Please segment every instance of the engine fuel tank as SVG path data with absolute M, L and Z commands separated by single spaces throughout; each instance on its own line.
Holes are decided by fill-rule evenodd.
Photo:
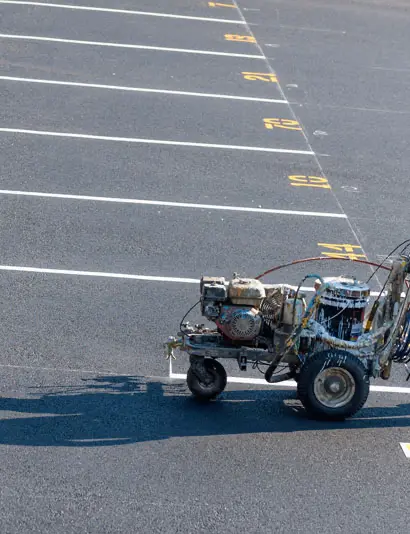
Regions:
M 265 289 L 263 285 L 260 281 L 254 279 L 240 278 L 236 278 L 230 281 L 228 289 L 228 296 L 233 305 L 241 305 L 252 306 L 259 309 L 263 299 L 265 298 Z

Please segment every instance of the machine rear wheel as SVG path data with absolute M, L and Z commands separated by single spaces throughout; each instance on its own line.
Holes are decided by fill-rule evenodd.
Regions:
M 199 364 L 198 362 L 195 366 L 191 365 L 187 374 L 187 384 L 190 390 L 195 397 L 202 400 L 211 400 L 218 396 L 225 388 L 227 383 L 227 375 L 225 369 L 217 360 L 211 359 L 205 359 Z M 200 373 L 197 365 L 201 366 Z
M 328 350 L 319 353 L 308 359 L 301 369 L 298 384 L 298 395 L 308 414 L 316 418 L 334 420 L 342 420 L 353 415 L 363 407 L 369 395 L 369 376 L 362 362 L 356 357 L 349 353 L 339 350 Z

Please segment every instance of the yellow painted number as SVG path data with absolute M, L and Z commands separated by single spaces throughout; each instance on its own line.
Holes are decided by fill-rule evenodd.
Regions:
M 318 246 L 329 250 L 322 251 L 321 254 L 328 257 L 341 258 L 346 258 L 352 260 L 362 258 L 366 258 L 365 254 L 359 253 L 363 251 L 359 245 L 343 244 L 336 244 L 322 243 L 318 243 Z
M 280 128 L 292 130 L 301 130 L 301 128 L 298 122 L 294 120 L 275 118 L 265 118 L 263 119 L 265 127 L 265 128 L 269 129 Z
M 252 43 L 256 43 L 256 39 L 252 36 L 245 35 L 227 34 L 225 34 L 225 39 L 229 41 L 236 41 Z
M 298 187 L 310 187 L 315 188 L 332 189 L 326 178 L 322 177 L 301 175 L 290 175 L 288 177 L 290 181 L 290 185 Z
M 208 2 L 208 6 L 211 7 L 223 7 L 232 8 L 236 8 L 236 6 L 232 4 L 227 4 L 215 2 Z
M 267 82 L 278 83 L 278 80 L 276 75 L 271 73 L 262 73 L 246 72 L 242 72 L 242 74 L 246 80 L 255 81 L 262 81 Z

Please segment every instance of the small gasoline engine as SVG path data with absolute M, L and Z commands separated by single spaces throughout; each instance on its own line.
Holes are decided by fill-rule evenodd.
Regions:
M 177 348 L 190 354 L 190 365 L 187 375 L 187 384 L 193 394 L 200 399 L 213 399 L 223 391 L 227 382 L 226 370 L 217 359 L 228 358 L 236 360 L 241 370 L 245 371 L 248 365 L 263 371 L 267 382 L 276 383 L 290 379 L 297 381 L 298 396 L 308 412 L 315 417 L 335 419 L 343 419 L 356 413 L 366 402 L 369 392 L 369 377 L 389 379 L 393 360 L 407 364 L 410 360 L 410 317 L 409 308 L 410 296 L 407 279 L 410 262 L 409 256 L 403 256 L 389 267 L 377 264 L 377 268 L 391 271 L 382 290 L 372 306 L 370 286 L 350 276 L 323 278 L 316 274 L 306 275 L 297 288 L 287 284 L 264 284 L 259 280 L 263 276 L 282 267 L 272 269 L 254 279 L 235 276 L 230 280 L 220 277 L 202 276 L 200 283 L 200 307 L 202 316 L 212 323 L 208 327 L 202 324 L 193 326 L 182 321 L 179 336 L 170 338 L 166 344 L 167 358 L 174 357 L 173 350 Z M 306 294 L 301 292 L 302 283 L 308 279 L 314 279 L 314 294 L 307 304 Z M 295 262 L 316 260 L 320 261 L 325 258 L 314 258 Z

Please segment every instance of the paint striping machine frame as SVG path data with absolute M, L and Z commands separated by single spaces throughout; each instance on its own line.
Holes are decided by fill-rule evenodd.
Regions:
M 227 374 L 219 359 L 235 359 L 241 370 L 246 371 L 248 364 L 262 371 L 268 384 L 293 379 L 297 382 L 298 396 L 310 416 L 319 419 L 342 420 L 353 415 L 363 407 L 368 398 L 371 378 L 389 379 L 393 362 L 407 365 L 410 361 L 410 239 L 400 245 L 379 264 L 365 260 L 336 258 L 309 258 L 272 268 L 253 279 L 236 276 L 228 281 L 221 277 L 202 277 L 200 283 L 200 300 L 192 307 L 181 321 L 179 335 L 170 337 L 165 344 L 166 357 L 175 359 L 174 349 L 188 353 L 190 365 L 187 375 L 187 385 L 194 396 L 202 400 L 215 399 L 227 386 Z M 259 279 L 275 271 L 301 262 L 334 260 L 364 263 L 376 267 L 366 283 L 358 281 L 353 275 L 322 278 L 319 274 L 307 274 L 297 287 L 286 284 L 264 284 Z M 388 276 L 377 298 L 371 303 L 369 282 L 378 270 L 389 271 Z M 210 325 L 184 323 L 185 318 L 197 304 Z M 301 291 L 302 283 L 309 279 L 314 279 L 314 295 L 309 302 Z M 389 266 L 384 265 L 401 246 L 401 252 L 392 259 Z

